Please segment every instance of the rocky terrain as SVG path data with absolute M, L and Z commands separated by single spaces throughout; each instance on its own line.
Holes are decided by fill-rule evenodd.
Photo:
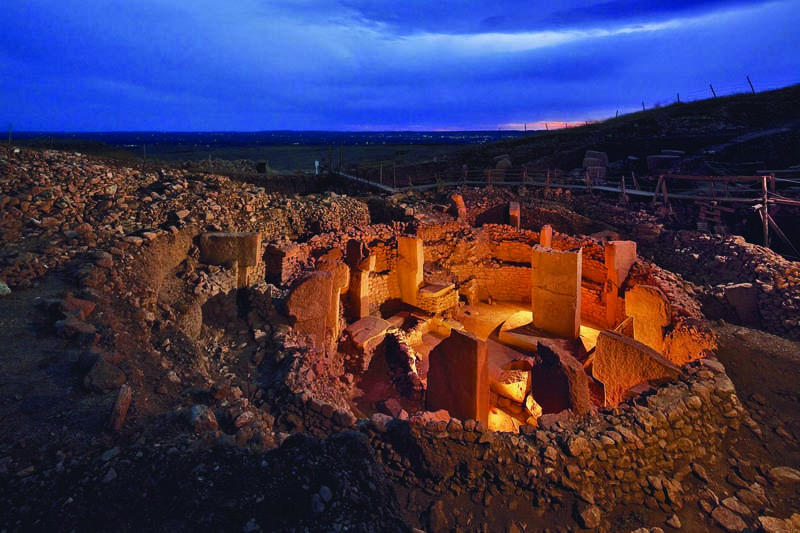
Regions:
M 305 385 L 326 369 L 305 364 L 302 343 L 271 303 L 282 298 L 270 285 L 256 284 L 246 299 L 222 297 L 230 287 L 226 268 L 200 264 L 194 239 L 204 231 L 257 231 L 265 242 L 339 241 L 373 221 L 386 224 L 370 231 L 389 236 L 400 226 L 446 211 L 448 192 L 411 193 L 385 198 L 323 192 L 301 196 L 268 192 L 263 186 L 179 169 L 141 169 L 73 153 L 0 148 L 0 330 L 2 334 L 0 397 L 0 527 L 7 531 L 138 530 L 177 531 L 475 531 L 661 531 L 794 531 L 800 529 L 800 397 L 797 393 L 800 376 L 800 271 L 797 264 L 737 238 L 676 231 L 650 206 L 625 207 L 593 197 L 491 189 L 461 191 L 474 224 L 493 221 L 492 208 L 514 199 L 531 208 L 523 226 L 553 225 L 556 231 L 573 234 L 605 232 L 636 240 L 644 254 L 669 272 L 669 280 L 696 299 L 720 340 L 714 357 L 688 366 L 678 382 L 638 402 L 516 436 L 406 412 L 407 426 L 386 415 L 357 420 L 337 399 L 347 382 L 317 383 L 313 393 L 291 389 L 290 377 Z M 618 490 L 603 479 L 619 479 Z

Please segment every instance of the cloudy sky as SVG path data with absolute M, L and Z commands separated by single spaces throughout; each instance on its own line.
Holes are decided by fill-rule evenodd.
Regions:
M 800 82 L 800 2 L 796 0 L 657 0 L 646 2 L 587 0 L 550 1 L 514 0 L 8 0 L 0 18 L 0 119 L 20 130 L 57 131 L 168 130 L 176 131 L 263 130 L 399 130 L 535 128 L 547 123 L 592 120 L 656 105 L 710 96 L 709 82 L 720 95 L 746 90 L 748 74 L 758 91 Z

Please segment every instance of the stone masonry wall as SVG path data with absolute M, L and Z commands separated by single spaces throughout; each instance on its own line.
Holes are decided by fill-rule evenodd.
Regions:
M 381 305 L 390 300 L 395 300 L 400 298 L 400 289 L 398 276 L 396 270 L 392 270 L 386 273 L 371 273 L 369 279 L 369 304 L 370 314 L 377 313 Z
M 621 503 L 659 507 L 668 512 L 679 509 L 682 504 L 681 480 L 691 462 L 718 454 L 727 435 L 740 429 L 744 413 L 731 383 L 720 364 L 714 360 L 701 360 L 686 367 L 680 381 L 660 389 L 653 395 L 611 410 L 605 410 L 548 431 L 523 425 L 524 434 L 494 433 L 474 421 L 428 420 L 423 416 L 415 416 L 405 422 L 382 415 L 373 415 L 368 424 L 359 423 L 361 430 L 367 432 L 389 475 L 402 485 L 422 486 L 424 490 L 416 492 L 422 509 L 433 504 L 448 491 L 475 493 L 482 499 L 488 494 L 498 500 L 520 494 L 537 506 L 546 506 L 553 501 L 575 500 L 575 505 L 595 505 L 601 513 Z
M 581 321 L 590 323 L 595 325 L 602 326 L 606 320 L 606 304 L 602 296 L 603 285 L 584 279 L 581 286 Z
M 521 497 L 544 512 L 554 504 L 602 514 L 620 504 L 643 505 L 672 513 L 682 507 L 684 490 L 681 481 L 690 471 L 691 462 L 718 459 L 726 441 L 742 430 L 742 424 L 751 425 L 721 364 L 714 359 L 702 359 L 685 365 L 677 381 L 612 409 L 605 409 L 548 427 L 521 426 L 520 434 L 493 432 L 477 421 L 450 419 L 444 412 L 417 414 L 403 420 L 378 413 L 360 421 L 348 411 L 315 399 L 306 391 L 289 396 L 286 412 L 278 421 L 323 437 L 337 431 L 356 430 L 367 433 L 380 461 L 401 492 L 405 489 L 419 513 L 409 518 L 415 527 L 424 527 L 420 518 L 443 498 L 458 496 L 505 506 L 508 502 Z M 448 516 L 446 528 L 467 527 L 454 516 Z
M 486 301 L 490 296 L 494 301 L 531 302 L 531 271 L 530 267 L 509 266 L 496 264 L 478 265 L 461 264 L 452 266 L 452 271 L 457 277 L 459 282 L 463 281 L 473 275 L 478 282 L 479 286 L 478 298 Z

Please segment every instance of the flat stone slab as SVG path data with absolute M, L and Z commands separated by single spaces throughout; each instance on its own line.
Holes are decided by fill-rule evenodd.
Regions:
M 450 283 L 426 283 L 419 291 L 420 295 L 423 295 L 433 297 L 437 297 L 443 295 L 447 292 L 455 289 L 454 284 Z
M 382 339 L 386 332 L 392 325 L 390 322 L 381 318 L 372 316 L 368 316 L 358 320 L 346 328 L 347 333 L 355 344 L 359 346 L 363 346 L 376 339 Z
M 666 378 L 676 378 L 680 373 L 680 369 L 672 362 L 645 344 L 615 332 L 607 330 L 599 333 L 593 366 L 593 376 L 605 385 L 605 402 L 607 406 L 617 405 L 624 397 L 624 393 L 632 387 L 651 380 L 660 380 Z

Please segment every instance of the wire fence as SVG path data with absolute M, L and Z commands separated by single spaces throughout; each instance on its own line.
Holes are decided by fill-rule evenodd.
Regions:
M 785 88 L 800 83 L 800 76 L 774 78 L 767 80 L 761 80 L 745 75 L 740 81 L 716 83 L 711 80 L 707 86 L 701 88 L 695 87 L 689 90 L 677 90 L 673 95 L 665 96 L 659 99 L 643 99 L 642 108 L 650 109 L 678 103 L 684 103 L 713 98 L 729 96 L 740 94 L 765 92 Z

